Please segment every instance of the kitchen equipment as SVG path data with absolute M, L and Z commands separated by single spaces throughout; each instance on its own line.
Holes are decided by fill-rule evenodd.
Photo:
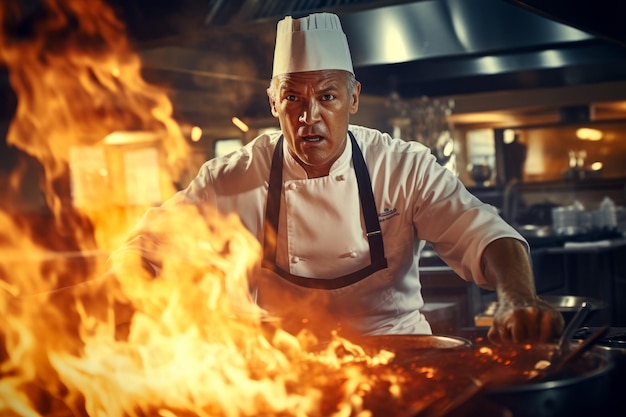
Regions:
M 563 316 L 566 326 L 573 318 L 577 312 L 578 308 L 585 302 L 587 305 L 587 310 L 585 314 L 584 319 L 578 326 L 579 327 L 587 320 L 593 316 L 596 312 L 607 308 L 607 303 L 599 299 L 590 297 L 567 295 L 540 295 L 540 298 L 557 309 Z
M 623 377 L 626 375 L 626 327 L 610 327 L 604 336 L 594 343 L 593 350 L 608 356 L 612 361 L 614 366 L 610 374 L 610 403 L 608 407 L 611 410 L 617 410 L 624 407 L 623 402 L 623 395 L 626 391 L 626 378 Z M 598 327 L 582 327 L 577 330 L 574 336 L 574 340 L 580 340 L 587 341 L 591 336 L 597 332 Z
M 461 337 L 441 335 L 413 335 L 394 334 L 390 335 L 375 335 L 358 337 L 351 341 L 363 347 L 366 352 L 374 352 L 383 349 L 391 351 L 395 354 L 394 363 L 399 364 L 409 362 L 413 360 L 417 357 L 421 357 L 444 350 L 454 350 L 469 349 L 472 345 L 471 341 Z
M 424 380 L 417 380 L 414 388 L 408 380 L 409 396 L 412 388 L 417 392 L 416 399 L 417 405 L 408 404 L 408 408 L 414 410 L 413 417 L 468 417 L 472 416 L 491 417 L 513 416 L 518 417 L 569 417 L 583 415 L 602 415 L 610 403 L 610 374 L 613 364 L 608 356 L 593 349 L 584 351 L 581 355 L 567 362 L 558 376 L 551 380 L 528 381 L 528 376 L 538 362 L 549 360 L 557 345 L 556 344 L 474 346 L 458 350 L 426 350 L 413 357 L 412 361 L 401 364 L 410 374 L 434 367 L 432 380 L 435 385 L 433 389 L 421 386 Z M 441 383 L 448 396 L 428 397 L 429 393 L 441 389 Z
M 549 366 L 539 370 L 537 373 L 530 378 L 531 381 L 548 380 L 556 379 L 560 373 L 569 363 L 577 358 L 593 346 L 593 344 L 603 336 L 608 330 L 609 326 L 602 326 L 596 330 L 593 334 L 573 347 L 571 347 L 571 338 L 566 338 L 562 337 L 555 351 L 551 356 Z M 566 334 L 572 334 L 570 331 Z M 570 346 L 567 348 L 564 346 Z
M 553 235 L 553 231 L 551 227 L 547 225 L 542 225 L 529 224 L 525 225 L 517 226 L 517 230 L 525 237 L 549 237 Z
M 374 335 L 358 337 L 354 339 L 355 343 L 374 348 L 383 348 L 392 349 L 397 351 L 421 349 L 431 349 L 429 348 L 442 349 L 469 348 L 473 344 L 467 339 L 455 336 L 441 335 L 419 335 L 389 334 L 387 335 Z
M 556 343 L 531 345 L 473 345 L 468 340 L 452 336 L 430 335 L 380 335 L 349 339 L 367 353 L 373 353 L 383 349 L 394 352 L 395 356 L 390 362 L 383 365 L 367 368 L 378 382 L 364 398 L 364 406 L 375 416 L 394 415 L 412 417 L 463 417 L 467 416 L 496 417 L 513 416 L 518 417 L 535 416 L 566 417 L 577 416 L 579 409 L 591 415 L 607 406 L 609 398 L 609 373 L 612 363 L 606 355 L 593 349 L 585 351 L 565 364 L 563 371 L 553 381 L 528 381 L 528 376 L 535 368 L 536 362 L 549 360 L 556 347 Z M 354 347 L 349 345 L 347 350 L 337 344 L 336 351 L 338 355 L 351 355 Z M 397 382 L 397 390 L 391 388 Z M 335 389 L 329 385 L 330 393 Z
M 584 353 L 582 357 L 570 363 L 571 367 L 565 375 L 557 379 L 523 384 L 495 387 L 488 389 L 486 394 L 488 399 L 507 408 L 514 417 L 565 417 L 607 415 L 606 412 L 610 410 L 611 398 L 611 371 L 613 367 L 613 361 L 607 355 L 592 349 Z M 537 352 L 543 351 L 543 355 L 538 355 L 536 359 L 548 357 L 554 345 L 542 347 L 538 346 L 534 348 Z
M 469 172 L 470 172 L 470 176 L 477 186 L 485 186 L 491 178 L 492 174 L 492 169 L 489 165 L 485 164 L 471 164 Z
M 552 359 L 557 360 L 567 354 L 570 346 L 571 340 L 575 332 L 585 319 L 593 306 L 586 301 L 583 301 L 580 305 L 574 316 L 565 328 L 559 339 Z
M 566 326 L 572 320 L 578 309 L 583 303 L 587 303 L 589 309 L 585 316 L 586 320 L 593 316 L 597 311 L 607 308 L 607 303 L 599 299 L 588 297 L 565 295 L 538 295 L 542 300 L 556 308 L 562 315 Z M 481 327 L 489 327 L 493 322 L 493 317 L 498 305 L 497 301 L 491 301 L 483 311 L 475 316 L 475 325 Z M 585 322 L 583 321 L 579 326 Z
M 553 228 L 558 235 L 571 236 L 579 234 L 584 232 L 583 226 L 581 220 L 581 214 L 583 211 L 581 207 L 575 204 L 563 207 L 556 207 L 552 209 L 552 224 Z
M 554 358 L 554 352 L 550 355 L 552 359 L 551 365 L 547 368 L 533 375 L 528 381 L 534 383 L 548 380 L 557 381 L 562 371 L 585 352 L 608 330 L 608 325 L 597 330 L 594 334 L 571 350 L 564 350 L 567 352 L 561 358 Z M 427 417 L 442 417 L 447 416 L 456 410 L 460 410 L 469 403 L 476 400 L 481 393 L 489 388 L 498 395 L 499 388 L 497 388 L 497 374 L 494 378 L 488 376 L 482 379 L 473 378 L 473 384 L 470 385 L 440 411 L 432 415 L 428 412 Z M 492 414 L 504 417 L 511 414 L 514 404 L 506 404 L 499 404 L 501 408 L 493 408 Z M 560 341 L 555 348 L 557 352 L 566 345 L 565 341 L 570 340 L 564 337 Z M 473 409 L 469 409 L 470 416 L 479 406 L 476 404 Z M 486 406 L 483 401 L 479 408 L 484 409 Z M 584 316 L 584 312 L 581 312 L 580 317 Z M 571 335 L 571 330 L 565 332 Z M 575 321 L 582 322 L 582 318 Z
M 552 210 L 559 207 L 556 203 L 548 200 L 545 200 L 541 202 L 533 204 L 522 213 L 519 220 L 520 224 L 529 224 L 545 226 L 550 226 L 553 224 L 552 215 Z

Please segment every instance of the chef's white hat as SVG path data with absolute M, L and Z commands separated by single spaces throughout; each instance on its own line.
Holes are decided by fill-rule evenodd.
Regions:
M 330 13 L 317 13 L 298 19 L 293 19 L 290 15 L 278 22 L 272 77 L 286 73 L 322 70 L 345 70 L 354 74 L 351 57 L 346 37 L 342 29 L 338 16 Z

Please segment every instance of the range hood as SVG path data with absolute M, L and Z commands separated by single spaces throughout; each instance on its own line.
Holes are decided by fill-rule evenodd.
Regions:
M 391 88 L 396 89 L 405 97 L 467 94 L 484 91 L 563 85 L 622 79 L 626 65 L 626 48 L 601 38 L 596 35 L 556 21 L 510 2 L 487 0 L 443 0 L 418 2 L 347 14 L 341 18 L 352 48 L 358 78 L 367 86 L 372 84 L 371 94 L 385 94 Z

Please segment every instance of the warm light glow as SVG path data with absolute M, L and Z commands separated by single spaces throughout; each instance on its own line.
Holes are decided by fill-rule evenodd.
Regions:
M 141 131 L 116 131 L 118 132 L 113 132 L 105 137 L 104 136 L 103 143 L 107 145 L 125 145 L 153 143 L 158 141 L 159 139 L 153 132 Z
M 601 130 L 589 128 L 581 128 L 577 129 L 576 134 L 577 138 L 581 140 L 598 141 L 602 139 L 603 137 L 603 133 Z
M 450 116 L 450 120 L 456 125 L 469 124 L 475 124 L 504 125 L 513 125 L 517 123 L 517 119 L 512 115 L 502 113 L 490 112 L 484 112 L 480 113 L 454 113 Z
M 603 163 L 599 161 L 595 161 L 597 162 L 593 162 L 590 166 L 593 171 L 598 171 L 602 170 L 603 166 Z
M 222 139 L 216 139 L 214 146 L 214 157 L 218 157 L 226 155 L 231 153 L 239 149 L 243 146 L 243 141 L 239 138 L 224 138 Z
M 190 133 L 190 137 L 193 142 L 199 142 L 202 137 L 203 133 L 202 129 L 198 126 L 193 126 L 191 129 Z
M 234 117 L 231 119 L 233 124 L 238 127 L 241 131 L 246 132 L 248 132 L 249 128 L 247 125 L 247 124 L 237 117 Z
M 447 157 L 451 156 L 454 150 L 454 142 L 452 141 L 450 141 L 446 143 L 442 151 L 442 154 Z
M 505 129 L 503 133 L 503 140 L 505 144 L 510 144 L 514 142 L 515 140 L 515 131 L 512 129 Z

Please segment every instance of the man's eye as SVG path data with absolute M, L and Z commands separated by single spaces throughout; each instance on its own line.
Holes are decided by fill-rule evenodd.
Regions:
M 336 97 L 332 94 L 326 94 L 322 96 L 322 100 L 325 101 L 329 101 L 334 99 Z
M 285 95 L 285 100 L 290 101 L 294 101 L 296 100 L 296 96 L 294 95 L 287 95 L 286 97 Z

